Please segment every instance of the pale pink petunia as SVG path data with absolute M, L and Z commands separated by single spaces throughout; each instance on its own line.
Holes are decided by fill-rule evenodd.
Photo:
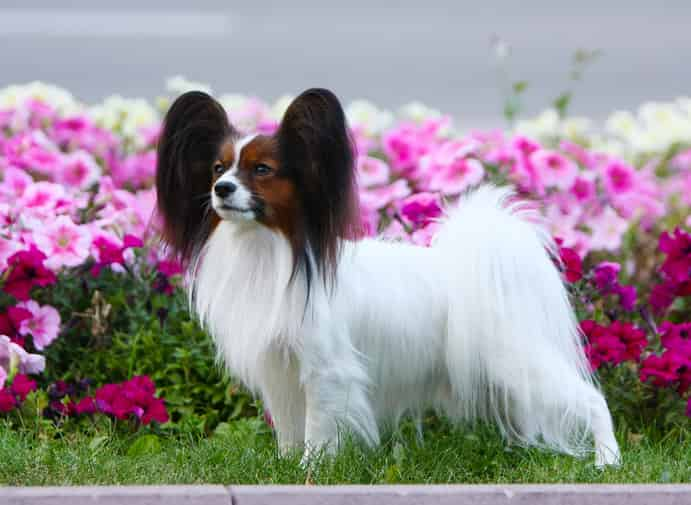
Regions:
M 45 368 L 45 357 L 41 355 L 29 353 L 22 347 L 15 343 L 6 335 L 0 335 L 0 367 L 9 372 L 16 367 L 17 372 L 23 374 L 37 374 L 42 372 Z
M 425 156 L 420 160 L 420 169 L 417 177 L 422 180 L 422 185 L 428 190 L 441 192 L 447 195 L 456 195 L 473 186 L 477 185 L 484 177 L 484 168 L 478 160 L 468 157 L 468 155 L 475 152 L 478 148 L 477 142 L 470 140 L 449 141 L 442 144 L 436 149 Z
M 46 210 L 53 210 L 58 203 L 65 195 L 65 191 L 62 185 L 41 181 L 33 184 L 28 187 L 18 202 L 20 207 L 35 208 Z
M 411 240 L 409 235 L 405 228 L 399 220 L 393 219 L 385 229 L 381 232 L 381 237 L 387 240 L 394 241 L 402 241 L 407 242 Z
M 0 185 L 0 195 L 6 198 L 13 199 L 21 197 L 29 186 L 33 184 L 33 178 L 24 170 L 9 166 L 2 172 L 2 182 Z
M 379 224 L 380 218 L 380 214 L 376 210 L 372 210 L 362 209 L 360 217 L 361 231 L 364 236 L 371 237 L 376 236 L 378 231 Z
M 551 203 L 545 207 L 545 219 L 544 221 L 552 236 L 562 238 L 564 247 L 573 248 L 579 239 L 579 234 L 577 228 L 580 222 L 582 213 L 578 207 L 574 206 L 569 208 L 555 203 Z
M 5 271 L 8 265 L 6 260 L 21 248 L 21 244 L 14 240 L 0 237 L 0 274 Z
M 364 155 L 359 155 L 356 162 L 357 172 L 357 178 L 359 186 L 364 187 L 375 186 L 385 184 L 389 181 L 390 171 L 388 164 L 380 159 Z
M 58 217 L 42 229 L 34 231 L 34 241 L 39 249 L 47 256 L 46 266 L 54 270 L 64 267 L 71 267 L 79 265 L 89 256 L 89 249 L 91 242 L 91 235 L 87 226 L 75 224 L 69 217 L 64 215 Z
M 57 180 L 65 185 L 81 189 L 87 189 L 97 182 L 101 174 L 101 169 L 89 152 L 81 151 L 76 151 L 65 156 Z
M 377 210 L 385 207 L 395 201 L 407 196 L 412 192 L 405 179 L 400 179 L 391 184 L 371 189 L 361 189 L 359 193 L 360 202 L 363 207 Z
M 431 246 L 438 230 L 441 224 L 434 222 L 428 224 L 423 228 L 417 230 L 411 234 L 411 243 L 422 246 L 427 247 Z
M 573 186 L 578 174 L 578 167 L 575 162 L 555 151 L 541 149 L 534 152 L 530 155 L 530 161 L 535 169 L 535 173 L 537 177 L 545 187 L 554 187 L 559 189 L 566 190 Z
M 603 250 L 616 251 L 621 247 L 623 235 L 627 230 L 629 226 L 628 221 L 624 219 L 611 207 L 607 206 L 600 214 L 588 220 L 587 224 L 592 231 L 590 243 L 591 250 Z
M 58 311 L 53 307 L 49 305 L 40 306 L 35 300 L 30 300 L 20 303 L 16 306 L 31 311 L 32 317 L 21 322 L 19 332 L 22 335 L 32 335 L 35 348 L 41 350 L 50 345 L 57 337 L 60 330 L 60 326 L 61 320 Z
M 4 367 L 0 366 L 0 388 L 1 390 L 4 386 L 8 375 Z

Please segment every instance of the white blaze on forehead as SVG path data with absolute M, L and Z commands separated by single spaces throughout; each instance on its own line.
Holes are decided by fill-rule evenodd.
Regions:
M 237 173 L 241 156 L 241 153 L 245 146 L 252 142 L 256 138 L 258 134 L 254 134 L 243 137 L 235 143 L 234 148 L 234 157 L 233 164 L 228 171 L 233 174 L 233 175 Z
M 258 135 L 254 134 L 242 138 L 234 144 L 234 150 L 235 154 L 233 164 L 216 182 L 226 181 L 230 182 L 236 186 L 236 190 L 224 199 L 219 198 L 216 194 L 212 194 L 212 203 L 214 208 L 223 210 L 223 207 L 229 205 L 239 211 L 247 211 L 247 215 L 241 214 L 245 218 L 253 218 L 255 214 L 251 211 L 252 203 L 252 195 L 250 190 L 237 178 L 238 168 L 242 150 Z

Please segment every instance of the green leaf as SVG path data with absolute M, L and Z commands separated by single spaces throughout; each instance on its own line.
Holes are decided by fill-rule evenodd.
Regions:
M 90 450 L 95 451 L 101 448 L 108 441 L 108 437 L 106 436 L 100 435 L 102 436 L 96 436 L 89 442 L 88 446 Z
M 159 438 L 155 435 L 151 434 L 143 435 L 137 438 L 128 449 L 127 456 L 132 457 L 140 457 L 146 455 L 158 454 L 162 448 Z
M 518 81 L 512 84 L 512 86 L 514 93 L 519 94 L 523 93 L 528 87 L 528 82 L 526 81 Z
M 573 95 L 569 92 L 564 92 L 556 98 L 553 104 L 556 109 L 561 117 L 565 117 Z

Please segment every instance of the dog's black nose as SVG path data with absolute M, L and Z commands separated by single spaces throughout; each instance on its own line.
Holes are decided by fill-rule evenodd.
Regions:
M 225 198 L 234 192 L 237 188 L 236 184 L 228 181 L 218 181 L 214 186 L 214 191 L 217 196 L 221 198 Z

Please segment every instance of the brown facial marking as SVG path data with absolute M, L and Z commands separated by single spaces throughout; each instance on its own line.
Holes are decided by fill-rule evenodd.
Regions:
M 292 243 L 297 232 L 296 226 L 299 203 L 297 192 L 293 181 L 282 171 L 278 150 L 278 145 L 274 137 L 260 135 L 244 146 L 240 154 L 237 177 L 255 196 L 257 206 L 259 210 L 257 220 L 266 226 L 282 232 Z M 270 170 L 266 173 L 259 173 L 256 168 L 260 165 L 265 165 Z

